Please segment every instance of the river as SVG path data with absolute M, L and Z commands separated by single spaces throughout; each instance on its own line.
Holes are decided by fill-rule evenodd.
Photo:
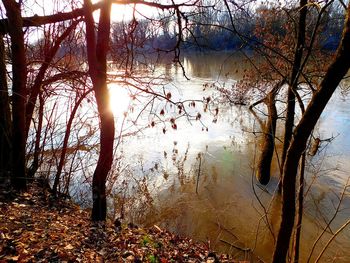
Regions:
M 215 87 L 228 87 L 234 84 L 242 75 L 248 64 L 239 56 L 230 57 L 227 53 L 186 55 L 182 62 L 187 78 L 179 65 L 162 64 L 153 68 L 153 75 L 162 79 L 164 94 L 171 92 L 171 100 L 200 100 L 209 96 L 216 99 L 212 108 L 214 115 L 204 112 L 202 104 L 197 103 L 195 107 L 188 107 L 189 113 L 202 115 L 199 120 L 190 120 L 184 117 L 177 120 L 176 110 L 169 104 L 157 101 L 153 106 L 152 113 L 146 111 L 137 118 L 137 123 L 131 128 L 122 121 L 123 112 L 133 103 L 132 109 L 148 100 L 143 97 L 131 103 L 130 94 L 117 84 L 110 85 L 112 96 L 112 107 L 115 114 L 118 129 L 123 127 L 126 132 L 140 131 L 135 135 L 123 138 L 118 150 L 122 155 L 128 171 L 122 181 L 129 175 L 129 179 L 142 190 L 139 194 L 140 200 L 131 199 L 131 203 L 142 205 L 142 211 L 130 211 L 129 219 L 150 226 L 154 224 L 207 243 L 214 250 L 226 253 L 235 254 L 238 258 L 252 260 L 257 257 L 267 262 L 271 257 L 274 244 L 271 232 L 276 234 L 279 223 L 280 197 L 274 193 L 278 182 L 278 172 L 276 158 L 273 165 L 271 182 L 265 187 L 259 186 L 254 178 L 254 165 L 259 155 L 260 127 L 255 118 L 248 110 L 248 106 L 229 105 L 221 100 Z M 343 87 L 336 92 L 322 116 L 314 132 L 315 136 L 323 140 L 316 155 L 307 157 L 307 184 L 305 188 L 305 210 L 302 229 L 301 252 L 301 262 L 306 262 L 314 242 L 332 217 L 339 201 L 339 197 L 350 174 L 350 106 L 347 86 L 350 82 L 344 82 Z M 320 262 L 347 262 L 350 257 L 350 231 L 346 228 L 331 244 Z M 327 241 L 350 216 L 350 203 L 347 190 L 336 217 L 316 246 L 310 262 L 315 259 Z M 171 118 L 176 119 L 176 129 L 172 128 Z M 142 128 L 155 121 L 155 127 Z M 132 119 L 139 115 L 134 112 L 128 116 Z M 112 192 L 116 195 L 122 195 L 120 189 Z M 219 115 L 215 115 L 216 106 L 219 110 Z M 268 219 L 270 226 L 265 225 Z

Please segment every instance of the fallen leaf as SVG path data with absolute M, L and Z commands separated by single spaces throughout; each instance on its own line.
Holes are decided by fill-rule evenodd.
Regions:
M 69 244 L 65 247 L 64 248 L 64 249 L 69 250 L 75 249 L 74 248 L 71 244 Z
M 15 256 L 9 256 L 5 257 L 5 259 L 10 261 L 10 260 L 14 261 L 18 261 L 19 257 L 19 255 Z

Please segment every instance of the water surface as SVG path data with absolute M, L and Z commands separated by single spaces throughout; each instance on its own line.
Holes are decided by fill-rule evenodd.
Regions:
M 131 159 L 142 155 L 144 168 L 152 168 L 155 162 L 161 167 L 152 180 L 157 191 L 155 195 L 155 209 L 144 218 L 149 225 L 158 224 L 178 233 L 188 235 L 204 242 L 209 242 L 213 249 L 235 254 L 243 259 L 252 256 L 245 248 L 250 248 L 262 259 L 269 260 L 272 253 L 274 239 L 270 232 L 276 233 L 279 222 L 280 200 L 274 193 L 278 180 L 278 172 L 277 161 L 273 165 L 274 177 L 266 188 L 259 186 L 254 178 L 254 166 L 259 154 L 260 128 L 254 116 L 250 114 L 246 106 L 236 106 L 218 102 L 220 113 L 215 124 L 212 115 L 204 113 L 199 105 L 198 111 L 202 114 L 202 122 L 183 119 L 178 121 L 176 130 L 167 128 L 166 133 L 158 126 L 144 131 L 137 140 L 131 139 L 123 146 L 126 157 Z M 338 91 L 333 97 L 322 116 L 314 132 L 315 136 L 327 141 L 322 141 L 320 151 L 313 157 L 309 156 L 308 160 L 306 196 L 301 253 L 303 261 L 308 257 L 313 243 L 325 225 L 332 216 L 340 194 L 350 173 L 350 140 L 348 131 L 350 127 L 350 106 L 342 89 Z M 167 87 L 177 99 L 201 99 L 209 95 L 218 96 L 212 84 L 222 87 L 230 86 L 241 77 L 247 65 L 240 56 L 230 57 L 226 54 L 198 54 L 184 58 L 183 65 L 188 79 L 185 78 L 180 67 L 176 66 L 159 67 L 159 71 L 172 78 Z M 339 255 L 338 262 L 346 262 L 346 257 L 350 255 L 349 232 L 347 228 L 332 244 L 323 258 L 323 262 Z M 316 247 L 314 255 L 318 254 L 325 242 L 350 215 L 348 196 L 346 196 L 336 219 L 331 225 L 321 242 Z M 270 223 L 269 227 L 265 226 L 267 218 Z M 210 88 L 203 89 L 204 84 Z

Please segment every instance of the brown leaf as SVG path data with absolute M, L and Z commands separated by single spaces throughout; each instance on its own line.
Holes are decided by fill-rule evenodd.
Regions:
M 68 245 L 64 247 L 64 249 L 69 250 L 71 250 L 75 248 L 70 244 L 68 244 Z

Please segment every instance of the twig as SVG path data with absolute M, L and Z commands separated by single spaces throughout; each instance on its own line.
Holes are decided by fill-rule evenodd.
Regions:
M 242 251 L 246 252 L 250 252 L 252 250 L 249 248 L 242 248 L 231 243 L 222 239 L 220 239 L 220 241 L 230 246 Z
M 350 223 L 350 219 L 344 223 L 334 234 L 328 241 L 317 258 L 315 261 L 315 263 L 319 262 L 319 261 L 326 250 L 330 244 L 336 237 L 336 236 L 344 230 Z
M 196 190 L 196 194 L 198 194 L 199 179 L 201 171 L 201 163 L 202 159 L 201 157 L 201 153 L 198 154 L 199 162 L 199 166 L 197 176 Z
M 324 234 L 336 217 L 338 213 L 342 202 L 346 193 L 346 190 L 350 187 L 349 182 L 350 177 L 349 177 L 344 187 L 340 197 L 339 200 L 338 204 L 332 217 L 329 221 L 326 226 L 323 230 L 319 235 L 313 244 L 307 260 L 307 263 L 310 262 L 311 258 L 317 244 L 320 240 Z M 328 241 L 326 246 L 325 246 L 315 262 L 317 262 L 322 255 L 329 244 L 335 237 L 339 232 L 339 230 L 345 228 L 346 225 L 350 223 L 350 220 L 345 223 L 345 227 L 344 225 L 339 229 L 334 234 L 330 240 Z

